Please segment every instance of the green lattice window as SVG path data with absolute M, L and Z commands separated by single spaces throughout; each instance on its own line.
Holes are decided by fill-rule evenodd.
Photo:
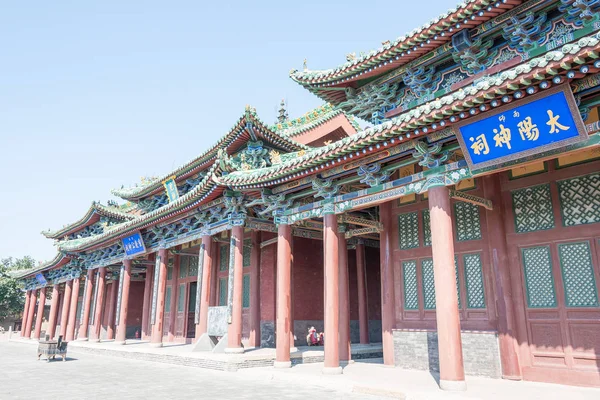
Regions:
M 188 276 L 190 277 L 194 276 L 195 278 L 198 274 L 198 264 L 199 258 L 194 256 L 195 257 L 189 256 L 188 259 Z
M 419 246 L 418 215 L 417 211 L 408 213 L 398 215 L 399 242 L 400 249 L 408 249 L 420 247 Z
M 421 261 L 422 277 L 422 282 L 424 302 L 424 309 L 435 309 L 436 307 L 435 287 L 434 282 L 434 274 L 433 261 L 430 257 Z
M 458 257 L 456 254 L 454 258 L 455 272 L 456 286 L 457 290 L 458 308 L 460 309 L 462 308 L 462 304 L 460 286 L 460 278 L 458 268 Z
M 418 309 L 418 299 L 417 276 L 417 265 L 416 261 L 406 261 L 402 263 L 403 270 L 404 292 L 404 308 L 408 310 L 414 310 Z
M 243 276 L 243 308 L 249 308 L 250 306 L 250 276 L 251 275 L 247 274 Z
M 246 240 L 244 241 L 243 252 L 243 267 L 249 267 L 251 264 L 251 251 L 252 249 L 251 244 L 251 240 Z
M 547 308 L 556 307 L 556 299 L 552 269 L 552 265 L 550 249 L 548 246 L 543 246 L 522 249 L 522 253 L 528 306 L 531 308 Z
M 168 260 L 167 269 L 167 280 L 172 280 L 173 278 L 173 273 L 174 263 L 173 258 L 169 258 Z
M 423 230 L 424 242 L 424 246 L 431 246 L 431 237 L 430 216 L 430 211 L 428 210 L 423 210 L 422 213 Z
M 479 253 L 474 254 L 465 254 L 463 257 L 464 272 L 467 296 L 467 308 L 476 309 L 486 308 L 485 297 L 485 293 L 481 257 Z
M 555 224 L 551 197 L 550 184 L 536 186 L 512 191 L 512 197 L 513 209 L 515 220 L 515 231 L 518 233 L 523 233 L 554 228 Z
M 185 284 L 180 284 L 178 290 L 178 294 L 177 311 L 180 312 L 184 312 L 185 304 L 185 294 L 186 296 Z
M 229 258 L 230 254 L 229 253 L 229 245 L 223 245 L 220 247 L 219 262 L 219 270 L 222 271 L 226 271 L 228 270 Z
M 181 256 L 179 260 L 179 279 L 182 279 L 187 277 L 188 267 L 188 260 L 189 258 L 185 256 Z
M 170 312 L 171 297 L 172 291 L 172 289 L 169 285 L 166 289 L 165 300 L 164 308 L 165 312 Z
M 227 297 L 228 291 L 227 282 L 227 278 L 220 278 L 219 281 L 219 306 L 226 306 L 227 304 Z
M 567 307 L 596 307 L 599 305 L 595 278 L 590 247 L 590 243 L 586 241 L 585 242 L 562 244 L 558 245 L 566 303 Z
M 456 230 L 457 232 L 457 240 L 460 241 L 477 240 L 482 238 L 480 221 L 479 206 L 468 203 L 459 201 L 454 204 Z
M 597 173 L 589 175 L 565 180 L 557 182 L 563 222 L 563 226 L 573 226 L 600 222 L 600 174 Z

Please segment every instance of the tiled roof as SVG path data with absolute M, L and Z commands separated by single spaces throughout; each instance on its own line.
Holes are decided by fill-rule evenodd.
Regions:
M 271 126 L 271 129 L 282 135 L 289 137 L 295 137 L 313 129 L 325 123 L 338 115 L 343 114 L 355 129 L 359 130 L 360 126 L 353 116 L 349 116 L 340 109 L 336 109 L 330 104 L 328 103 L 312 110 L 301 117 Z
M 333 165 L 339 162 L 339 158 L 369 147 L 375 147 L 375 143 L 396 143 L 409 140 L 417 135 L 443 128 L 447 124 L 439 122 L 459 114 L 464 110 L 474 109 L 478 113 L 477 107 L 495 97 L 529 87 L 535 82 L 540 82 L 557 76 L 561 73 L 580 67 L 587 59 L 592 60 L 597 58 L 600 50 L 600 31 L 592 35 L 582 38 L 575 43 L 568 44 L 557 50 L 548 52 L 542 56 L 528 60 L 510 69 L 482 79 L 473 84 L 403 113 L 388 121 L 360 132 L 350 137 L 346 137 L 328 145 L 308 151 L 303 155 L 266 168 L 248 171 L 237 171 L 221 178 L 220 183 L 236 187 L 263 184 L 269 185 L 293 179 L 301 173 L 325 166 Z M 568 62 L 572 59 L 578 62 Z M 425 132 L 422 127 L 428 127 Z
M 110 192 L 117 196 L 129 200 L 135 200 L 148 195 L 162 187 L 162 182 L 175 175 L 178 178 L 187 174 L 199 167 L 209 164 L 216 157 L 219 150 L 228 148 L 246 129 L 246 122 L 252 122 L 260 135 L 271 142 L 289 151 L 296 151 L 304 149 L 308 149 L 308 147 L 297 142 L 287 135 L 280 134 L 260 120 L 253 108 L 247 107 L 245 112 L 228 132 L 219 141 L 197 157 L 172 171 L 144 185 L 134 187 L 114 189 Z
M 18 279 L 26 277 L 54 267 L 67 260 L 69 258 L 63 254 L 59 252 L 55 256 L 52 260 L 42 263 L 35 267 L 27 270 L 17 271 L 14 275 L 15 278 Z
M 325 84 L 323 83 L 339 84 L 380 74 L 385 71 L 397 68 L 450 41 L 452 35 L 466 28 L 472 28 L 488 20 L 513 8 L 523 2 L 519 0 L 465 0 L 429 22 L 407 34 L 392 41 L 385 42 L 381 47 L 366 54 L 354 58 L 335 68 L 314 71 L 306 69 L 302 71 L 292 70 L 289 77 L 303 85 Z
M 80 220 L 53 231 L 43 231 L 42 234 L 48 238 L 56 239 L 62 237 L 70 232 L 87 223 L 94 214 L 98 214 L 102 216 L 105 216 L 124 221 L 133 219 L 135 216 L 124 211 L 120 207 L 106 206 L 94 201 L 84 216 Z

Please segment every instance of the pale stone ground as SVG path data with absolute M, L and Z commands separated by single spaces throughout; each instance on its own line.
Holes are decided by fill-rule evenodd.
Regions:
M 2 342 L 0 346 L 0 399 L 168 399 L 172 398 L 217 399 L 303 399 L 307 400 L 318 399 L 365 399 L 374 400 L 380 397 L 349 393 L 337 389 L 316 387 L 305 381 L 291 382 L 281 382 L 244 376 L 239 376 L 235 373 L 158 363 L 71 352 L 66 362 L 58 361 L 37 361 L 35 346 L 16 343 Z

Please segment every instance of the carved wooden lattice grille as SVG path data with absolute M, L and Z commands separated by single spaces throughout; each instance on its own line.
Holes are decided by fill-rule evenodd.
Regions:
M 549 184 L 536 186 L 512 191 L 513 210 L 515 218 L 515 232 L 522 233 L 555 228 L 550 189 Z
M 220 252 L 219 257 L 220 261 L 219 262 L 219 270 L 222 271 L 226 271 L 228 270 L 229 260 L 229 255 L 230 257 L 229 250 L 229 245 L 222 245 L 220 248 Z
M 560 244 L 558 247 L 566 301 L 567 307 L 595 307 L 599 306 L 589 241 L 576 243 Z
M 526 248 L 522 250 L 526 288 L 528 303 L 529 308 L 545 308 L 556 307 L 556 299 L 554 285 L 554 280 L 552 274 L 552 264 L 550 250 L 549 246 L 542 246 L 540 247 Z
M 198 276 L 198 269 L 199 257 L 187 257 L 188 259 L 188 277 Z
M 458 308 L 460 309 L 462 308 L 462 304 L 460 290 L 460 280 L 458 268 L 458 256 L 455 255 L 454 259 L 455 271 L 455 275 L 457 292 L 458 304 Z
M 460 241 L 477 240 L 482 238 L 480 221 L 479 207 L 470 203 L 460 202 L 456 202 L 454 205 L 457 236 L 457 240 Z
M 402 263 L 403 268 L 404 286 L 404 308 L 408 310 L 414 310 L 418 309 L 418 299 L 417 276 L 417 266 L 416 261 L 406 261 Z
M 418 212 L 409 212 L 411 213 L 400 214 L 398 217 L 399 241 L 400 249 L 409 249 L 419 247 L 418 217 Z
M 249 267 L 251 264 L 251 249 L 252 251 L 251 242 L 249 241 L 244 241 L 243 252 L 243 267 Z
M 226 306 L 227 304 L 227 297 L 228 293 L 227 278 L 220 278 L 219 281 L 219 306 Z
M 250 306 L 250 276 L 251 275 L 247 274 L 243 276 L 243 308 L 249 308 Z
M 171 298 L 172 291 L 172 287 L 170 286 L 169 285 L 166 289 L 165 299 L 164 310 L 166 312 L 170 312 Z
M 422 260 L 421 264 L 422 272 L 422 282 L 424 302 L 424 309 L 435 309 L 436 307 L 435 287 L 434 282 L 434 276 L 433 261 L 430 257 Z
M 430 216 L 430 211 L 428 210 L 423 210 L 422 215 L 423 228 L 424 246 L 431 246 L 431 237 Z
M 561 181 L 557 182 L 563 222 L 564 226 L 573 226 L 600 222 L 600 174 L 598 173 Z
M 467 296 L 467 308 L 472 308 L 477 309 L 486 307 L 485 298 L 485 294 L 483 278 L 481 258 L 479 253 L 473 254 L 465 254 L 463 257 L 464 271 Z

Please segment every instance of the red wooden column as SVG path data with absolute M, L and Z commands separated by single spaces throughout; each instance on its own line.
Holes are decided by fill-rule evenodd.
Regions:
M 176 325 L 177 310 L 178 290 L 180 267 L 180 259 L 178 255 L 175 255 L 173 259 L 173 268 L 171 284 L 171 295 L 169 309 L 170 310 L 169 317 L 168 338 L 168 342 L 173 342 L 175 337 L 176 329 L 175 323 Z
M 79 328 L 79 332 L 78 339 L 83 340 L 87 340 L 88 338 L 89 321 L 90 315 L 90 309 L 92 300 L 93 288 L 93 282 L 94 270 L 90 269 L 87 272 L 84 289 L 83 310 L 83 317 Z
M 31 337 L 31 333 L 34 315 L 35 313 L 35 308 L 37 300 L 37 290 L 32 290 L 31 292 L 29 305 L 29 309 L 28 311 L 24 337 L 28 339 L 32 338 Z
M 347 363 L 351 360 L 350 322 L 349 291 L 348 253 L 347 242 L 345 236 L 345 226 L 341 225 L 338 232 L 339 270 L 339 357 L 340 361 Z
M 65 340 L 68 342 L 74 340 L 75 336 L 75 329 L 77 317 L 76 313 L 77 309 L 79 293 L 80 279 L 76 278 L 72 280 L 72 285 L 71 298 L 69 306 L 69 314 L 67 326 L 66 336 Z
M 380 221 L 383 225 L 383 229 L 380 233 L 380 251 L 381 307 L 382 329 L 382 338 L 384 365 L 394 366 L 394 359 L 393 330 L 395 325 L 394 278 L 393 270 L 392 219 L 392 202 L 387 202 L 379 205 L 380 215 Z
M 153 322 L 151 317 L 152 329 L 151 345 L 154 347 L 162 347 L 164 318 L 164 309 L 167 275 L 167 267 L 168 257 L 166 249 L 160 249 L 158 253 L 156 265 L 158 265 L 158 270 L 155 270 L 154 280 L 158 279 L 157 294 L 156 304 L 152 306 L 154 315 Z
M 369 344 L 368 317 L 367 294 L 366 275 L 366 271 L 365 248 L 363 239 L 359 239 L 356 248 L 357 281 L 358 302 L 359 322 L 360 344 Z
M 276 360 L 274 364 L 275 368 L 287 368 L 291 367 L 290 355 L 291 327 L 291 259 L 292 255 L 291 251 L 292 233 L 290 225 L 284 224 L 279 224 L 278 229 L 277 254 L 277 270 L 276 277 L 277 281 L 276 288 L 277 295 L 276 302 Z
M 39 290 L 39 300 L 37 308 L 37 313 L 34 334 L 34 339 L 40 340 L 41 328 L 46 298 L 46 287 L 44 287 Z
M 56 329 L 58 313 L 60 292 L 59 291 L 59 284 L 53 285 L 51 304 L 49 316 L 48 331 L 47 333 L 52 341 L 53 337 L 54 339 Z
M 25 303 L 22 318 L 22 322 L 21 326 L 20 335 L 21 337 L 25 337 L 25 330 L 27 323 L 29 308 L 30 299 L 31 299 L 32 290 L 28 290 L 27 292 L 26 290 Z
M 341 374 L 342 370 L 340 366 L 339 351 L 339 258 L 338 227 L 337 218 L 334 213 L 324 215 L 324 239 L 325 283 L 324 287 L 325 291 L 324 324 L 325 356 L 323 374 Z
M 244 228 L 241 226 L 234 226 L 232 229 L 231 243 L 230 248 L 233 253 L 233 265 L 230 265 L 230 270 L 228 283 L 229 287 L 229 296 L 228 303 L 231 303 L 231 321 L 228 327 L 228 343 L 225 353 L 243 353 L 244 350 L 241 343 L 242 327 L 242 308 L 243 286 L 243 244 Z M 233 288 L 233 293 L 230 292 Z
M 252 244 L 250 259 L 251 264 L 250 267 L 250 323 L 249 346 L 252 347 L 259 348 L 261 343 L 260 322 L 260 236 L 261 238 L 260 231 L 253 230 L 251 233 L 251 246 Z
M 90 335 L 90 340 L 100 341 L 100 335 L 102 323 L 102 311 L 104 307 L 105 280 L 106 271 L 106 267 L 103 267 L 98 270 L 96 285 L 96 292 L 95 296 L 96 302 L 94 309 L 95 312 L 94 319 L 93 329 Z
M 108 306 L 107 327 L 107 339 L 110 340 L 114 339 L 115 329 L 115 316 L 117 300 L 118 293 L 119 279 L 114 279 L 111 284 L 110 287 Z
M 129 258 L 123 261 L 120 279 L 121 279 L 118 298 L 118 317 L 117 316 L 118 323 L 115 343 L 120 344 L 126 344 L 126 336 L 127 320 L 131 273 L 131 268 L 132 262 Z
M 522 376 L 517 349 L 518 345 L 515 321 L 515 309 L 511 286 L 510 264 L 506 240 L 506 235 L 504 222 L 505 216 L 502 201 L 502 197 L 499 174 L 482 177 L 483 183 L 484 197 L 493 201 L 493 210 L 486 210 L 487 231 L 495 280 L 496 309 L 498 320 L 499 343 L 503 378 L 508 379 L 521 380 Z
M 429 188 L 429 204 L 431 224 L 432 255 L 434 266 L 434 279 L 436 298 L 436 315 L 439 353 L 440 379 L 440 388 L 444 390 L 466 390 L 466 385 L 464 373 L 461 336 L 454 257 L 454 246 L 450 199 L 448 187 L 443 186 Z
M 198 322 L 196 328 L 195 338 L 199 339 L 201 335 L 207 333 L 208 323 L 208 309 L 210 305 L 211 291 L 211 284 L 213 273 L 213 246 L 212 237 L 208 234 L 202 236 L 202 243 L 200 247 L 199 258 L 199 263 L 202 267 L 201 280 L 198 284 L 202 291 L 196 295 L 200 298 L 199 309 L 195 311 L 198 313 Z
M 62 306 L 62 312 L 60 326 L 60 337 L 61 335 L 64 341 L 66 336 L 69 316 L 71 298 L 73 285 L 73 280 L 68 280 L 70 281 L 65 282 L 63 295 Z
M 154 267 L 153 265 L 148 265 L 146 269 L 144 285 L 143 304 L 142 311 L 142 321 L 141 336 L 142 340 L 146 340 L 151 337 L 151 330 L 149 324 L 150 314 L 150 306 L 152 299 L 152 283 Z

